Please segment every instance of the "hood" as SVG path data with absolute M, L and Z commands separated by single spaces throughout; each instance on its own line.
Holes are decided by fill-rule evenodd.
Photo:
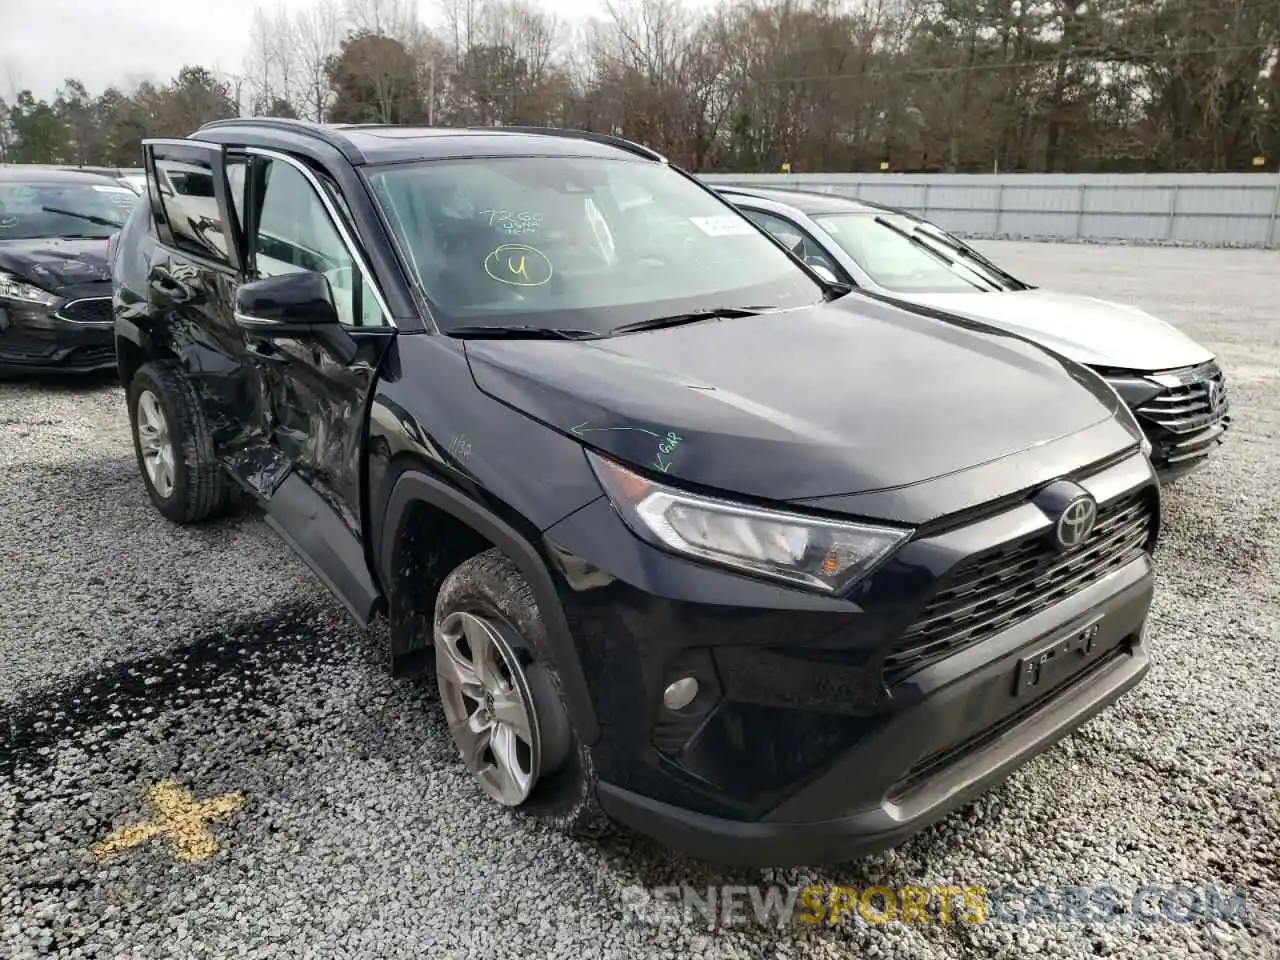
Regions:
M 68 288 L 111 280 L 107 259 L 107 239 L 74 239 L 42 238 L 0 241 L 0 270 L 14 274 L 26 281 L 54 293 L 60 293 Z
M 1151 372 L 1199 364 L 1214 358 L 1212 354 L 1173 326 L 1137 308 L 1086 296 L 1035 289 L 1023 291 L 928 294 L 889 294 L 896 299 L 931 306 L 991 324 L 1032 339 L 1085 365 Z
M 1117 398 L 1095 377 L 1023 341 L 990 330 L 938 321 L 852 294 L 829 304 L 738 319 L 715 320 L 593 341 L 469 340 L 465 347 L 478 389 L 531 417 L 617 459 L 697 485 L 768 500 L 788 500 L 867 491 L 916 483 L 1011 455 L 1083 429 L 1113 416 Z

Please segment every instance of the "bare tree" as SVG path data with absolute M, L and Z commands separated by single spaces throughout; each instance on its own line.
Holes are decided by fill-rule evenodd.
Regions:
M 421 27 L 414 0 L 345 0 L 345 17 L 354 32 L 389 37 L 404 42 L 414 36 Z
M 1280 0 L 721 0 L 710 10 L 677 0 L 607 0 L 604 15 L 587 23 L 564 23 L 553 0 L 436 0 L 438 33 L 418 19 L 419 0 L 286 0 L 263 0 L 249 31 L 243 68 L 234 74 L 189 68 L 174 82 L 137 75 L 128 87 L 93 95 L 69 79 L 52 105 L 23 90 L 16 60 L 0 58 L 0 93 L 7 83 L 8 157 L 133 158 L 140 139 L 232 110 L 347 121 L 465 124 L 532 123 L 587 127 L 647 142 L 693 169 L 777 170 L 786 161 L 794 171 L 891 169 L 1250 170 L 1256 157 L 1280 155 Z
M 281 2 L 272 9 L 257 7 L 250 26 L 248 50 L 244 70 L 245 82 L 250 98 L 249 113 L 264 113 L 274 104 L 284 102 L 294 106 L 306 91 L 303 85 L 295 23 L 288 10 Z
M 320 122 L 324 120 L 332 95 L 327 67 L 332 57 L 337 56 L 344 31 L 342 13 L 335 0 L 316 0 L 311 6 L 300 11 L 295 15 L 293 34 L 297 64 L 299 112 L 302 116 Z

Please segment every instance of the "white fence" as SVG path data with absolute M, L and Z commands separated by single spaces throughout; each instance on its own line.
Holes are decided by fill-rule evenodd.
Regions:
M 820 191 L 864 199 L 916 213 L 957 234 L 971 237 L 1119 242 L 1227 247 L 1280 248 L 1280 173 L 1250 174 L 979 174 L 705 174 L 706 183 Z M 140 169 L 100 170 L 115 175 L 142 173 Z
M 881 174 L 710 174 L 702 176 L 707 183 L 821 191 L 865 199 L 916 213 L 959 235 L 972 237 L 1099 241 L 1227 247 L 1280 248 L 1280 174 L 1135 174 L 1095 175 L 1053 174 L 958 175 L 885 173 Z

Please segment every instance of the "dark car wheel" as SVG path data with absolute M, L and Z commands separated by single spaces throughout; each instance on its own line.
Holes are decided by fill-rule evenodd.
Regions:
M 210 431 L 202 408 L 188 379 L 176 364 L 166 361 L 146 363 L 137 372 L 128 388 L 128 407 L 136 456 L 145 486 L 153 503 L 164 516 L 177 524 L 188 524 L 211 518 L 222 512 L 231 500 L 230 479 L 214 459 Z
M 598 834 L 608 826 L 595 802 L 590 756 L 574 733 L 560 691 L 559 677 L 547 651 L 545 627 L 530 587 L 514 563 L 498 550 L 491 550 L 464 561 L 445 578 L 436 601 L 434 624 L 436 679 L 447 723 L 463 761 L 482 791 L 499 804 L 513 807 L 574 834 Z

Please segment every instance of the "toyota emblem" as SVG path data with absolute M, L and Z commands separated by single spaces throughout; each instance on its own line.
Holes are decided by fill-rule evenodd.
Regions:
M 1092 496 L 1085 494 L 1070 501 L 1063 510 L 1057 522 L 1055 531 L 1058 542 L 1064 549 L 1073 548 L 1083 543 L 1093 531 L 1097 517 L 1097 504 Z

